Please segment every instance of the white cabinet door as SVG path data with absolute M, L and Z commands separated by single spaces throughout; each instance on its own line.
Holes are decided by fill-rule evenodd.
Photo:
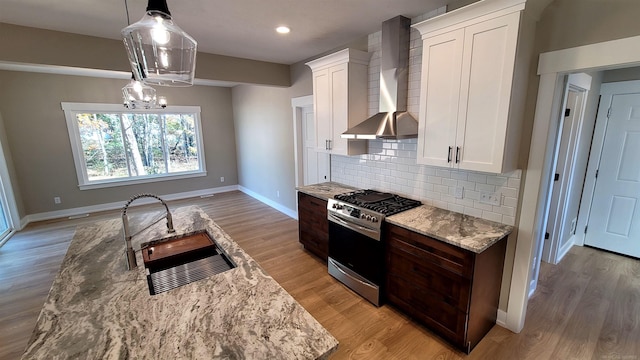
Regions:
M 423 42 L 422 71 L 417 162 L 421 164 L 495 173 L 512 170 L 513 155 L 506 161 L 505 154 L 511 154 L 518 149 L 519 144 L 506 136 L 510 133 L 518 136 L 520 118 L 510 119 L 512 110 L 512 95 L 520 97 L 525 93 L 517 90 L 512 94 L 521 14 L 519 10 L 507 9 L 498 14 L 493 12 L 469 14 L 469 20 L 461 19 L 459 14 L 442 15 L 440 19 L 427 20 L 413 26 L 420 30 Z M 487 3 L 479 2 L 475 7 L 494 6 L 492 2 Z M 449 26 L 438 26 L 445 21 Z
M 422 75 L 421 108 L 419 119 L 418 153 L 417 162 L 421 164 L 447 167 L 453 163 L 454 150 L 459 102 L 461 69 L 463 50 L 463 42 L 464 30 L 460 29 L 445 34 L 425 39 L 423 43 Z
M 345 155 L 347 154 L 347 139 L 342 139 L 340 135 L 348 129 L 348 93 L 349 85 L 348 81 L 349 77 L 348 71 L 349 71 L 347 63 L 329 67 L 331 106 L 332 119 L 331 126 L 331 132 L 327 138 L 329 142 L 328 146 L 331 153 Z
M 316 151 L 338 155 L 358 155 L 367 153 L 367 140 L 343 139 L 341 136 L 343 132 L 367 118 L 367 95 L 369 54 L 355 49 L 345 49 L 307 63 L 313 72 L 313 85 L 314 107 L 316 115 Z
M 517 12 L 464 28 L 464 53 L 463 51 L 460 97 L 456 142 L 460 169 L 499 173 L 501 172 L 505 147 L 515 60 L 520 13 Z
M 324 152 L 328 152 L 328 139 L 330 139 L 332 131 L 331 124 L 332 120 L 331 113 L 331 85 L 329 73 L 329 68 L 313 72 L 313 83 L 315 123 L 315 144 L 317 151 Z

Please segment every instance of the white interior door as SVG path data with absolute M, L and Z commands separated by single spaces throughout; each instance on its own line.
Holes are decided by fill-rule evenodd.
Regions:
M 303 144 L 303 161 L 304 185 L 314 184 L 324 182 L 330 180 L 330 154 L 317 151 L 316 140 L 316 129 L 313 108 L 310 106 L 302 108 L 302 122 Z
M 576 169 L 575 165 L 577 154 L 581 151 L 589 151 L 579 149 L 579 140 L 582 127 L 587 95 L 591 85 L 591 76 L 582 73 L 569 75 L 564 96 L 564 112 L 560 116 L 560 123 L 558 131 L 558 139 L 555 152 L 555 170 L 553 174 L 551 195 L 546 228 L 549 236 L 544 242 L 542 254 L 542 260 L 554 264 L 559 262 L 574 243 L 573 238 L 576 229 L 579 203 L 582 184 L 577 173 L 585 169 Z
M 602 150 L 587 232 L 585 236 L 585 244 L 603 249 L 636 257 L 640 257 L 640 162 L 638 158 L 640 154 L 640 93 L 613 94 Z

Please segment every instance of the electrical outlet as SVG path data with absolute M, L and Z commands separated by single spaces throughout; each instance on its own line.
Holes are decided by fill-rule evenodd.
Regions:
M 278 191 L 280 190 L 276 191 L 276 194 L 279 199 L 280 196 L 280 192 Z
M 460 186 L 457 186 L 455 189 L 455 198 L 460 199 L 464 198 L 463 197 L 464 187 Z
M 220 177 L 220 182 L 224 182 L 225 180 L 225 178 L 224 177 Z
M 480 194 L 480 198 L 479 202 L 481 203 L 488 204 L 496 206 L 500 206 L 501 198 L 501 193 L 492 193 L 481 191 Z
M 61 198 L 59 197 L 54 197 L 54 203 L 57 204 L 61 204 Z

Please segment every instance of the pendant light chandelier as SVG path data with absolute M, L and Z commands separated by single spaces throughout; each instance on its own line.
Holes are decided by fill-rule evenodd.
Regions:
M 127 85 L 122 88 L 124 106 L 129 109 L 153 109 L 160 108 L 164 109 L 167 105 L 167 99 L 163 96 L 157 96 L 155 89 L 135 79 L 132 74 L 132 80 Z
M 145 15 L 141 20 L 128 26 L 121 31 L 134 77 L 136 81 L 141 81 L 149 85 L 173 86 L 180 87 L 193 85 L 197 47 L 197 42 L 174 23 L 165 0 L 149 0 Z

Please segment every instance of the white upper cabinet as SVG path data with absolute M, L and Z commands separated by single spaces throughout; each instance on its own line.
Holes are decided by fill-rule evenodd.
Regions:
M 358 155 L 367 153 L 367 140 L 360 140 L 344 139 L 339 136 L 349 128 L 367 119 L 368 107 L 367 97 L 368 93 L 368 65 L 370 54 L 354 49 L 345 49 L 336 53 L 306 63 L 311 69 L 313 73 L 313 90 L 316 133 L 316 151 L 339 155 Z
M 423 46 L 417 163 L 421 164 L 495 173 L 508 172 L 517 168 L 518 153 L 528 66 L 529 62 L 528 52 L 520 50 L 519 38 L 524 0 L 485 0 L 414 25 L 422 35 Z

